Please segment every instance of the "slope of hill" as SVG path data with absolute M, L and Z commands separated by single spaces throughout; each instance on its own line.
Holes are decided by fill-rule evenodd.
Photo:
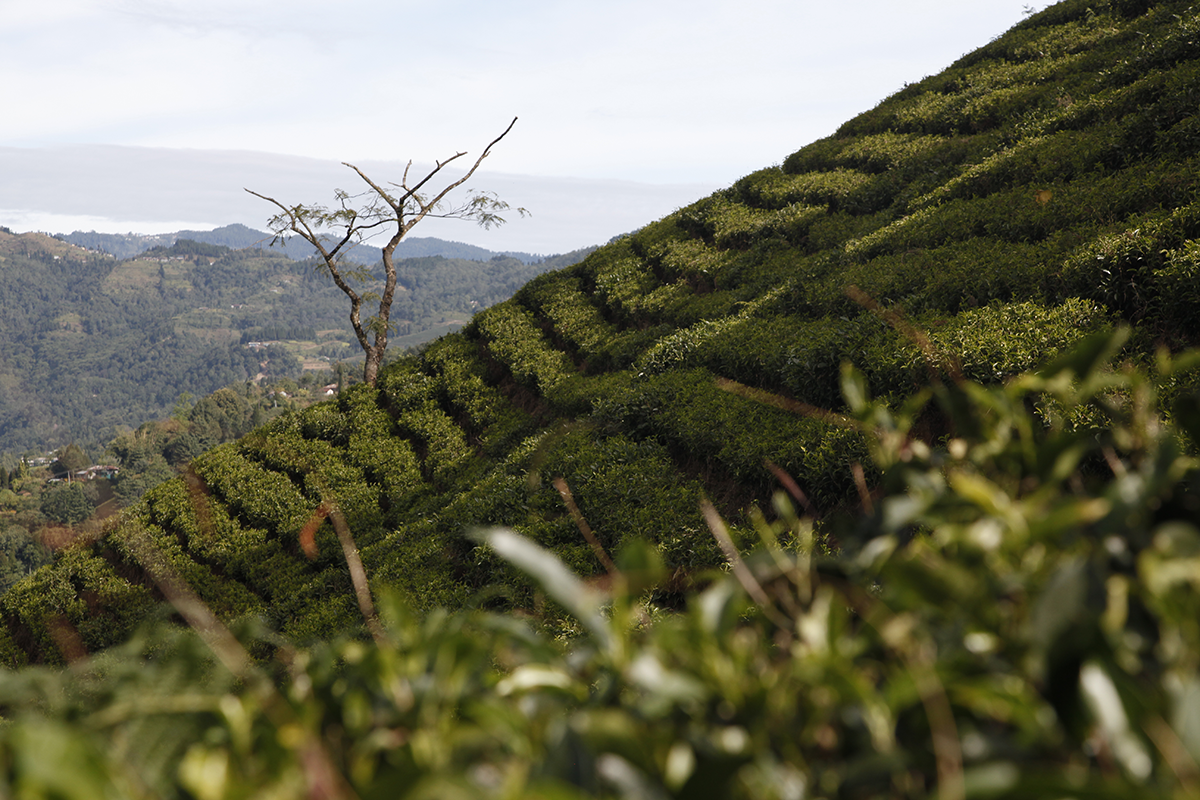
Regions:
M 401 588 L 418 607 L 461 606 L 487 585 L 504 584 L 517 604 L 529 600 L 525 581 L 462 534 L 474 524 L 506 524 L 548 547 L 585 575 L 599 568 L 554 480 L 560 478 L 600 542 L 611 551 L 633 536 L 655 542 L 675 577 L 658 599 L 673 604 L 696 572 L 723 560 L 697 509 L 706 494 L 732 517 L 735 542 L 748 536 L 747 508 L 767 505 L 781 475 L 791 475 L 844 553 L 856 550 L 854 516 L 874 481 L 861 437 L 822 409 L 844 410 L 837 383 L 843 360 L 860 367 L 875 394 L 901 399 L 941 375 L 1000 382 L 1123 320 L 1133 326 L 1128 358 L 1195 342 L 1200 273 L 1196 86 L 1200 85 L 1200 18 L 1188 3 L 1123 0 L 1100 5 L 1067 0 L 1031 18 L 941 73 L 906 88 L 820 142 L 595 252 L 575 266 L 538 277 L 414 359 L 392 364 L 374 388 L 362 386 L 196 458 L 191 477 L 159 486 L 97 542 L 79 545 L 3 597 L 4 650 L 10 662 L 60 658 L 47 619 L 67 618 L 90 650 L 121 640 L 158 598 L 143 563 L 148 542 L 221 615 L 262 613 L 284 633 L 304 640 L 352 625 L 357 613 L 336 535 L 325 518 L 336 503 L 350 523 L 374 582 Z M 916 429 L 931 442 L 951 433 L 944 418 L 930 413 Z

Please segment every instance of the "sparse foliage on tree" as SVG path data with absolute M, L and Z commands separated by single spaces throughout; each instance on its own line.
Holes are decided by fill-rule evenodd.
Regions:
M 471 220 L 486 228 L 506 222 L 500 215 L 511 207 L 491 192 L 476 192 L 461 202 L 447 201 L 448 195 L 471 178 L 494 146 L 512 130 L 516 117 L 502 133 L 489 143 L 465 174 L 437 189 L 430 185 L 451 163 L 466 155 L 464 150 L 435 163 L 435 167 L 419 179 L 410 178 L 410 160 L 399 183 L 378 183 L 353 164 L 346 163 L 370 188 L 356 195 L 340 189 L 335 192 L 336 203 L 333 207 L 300 204 L 289 206 L 272 197 L 250 190 L 246 191 L 277 206 L 280 210 L 268 223 L 277 240 L 297 234 L 316 248 L 322 267 L 351 302 L 350 320 L 365 355 L 364 382 L 373 386 L 385 353 L 391 328 L 390 311 L 398 283 L 393 256 L 396 247 L 415 225 L 427 217 Z M 369 268 L 344 260 L 347 253 L 356 245 L 383 232 L 391 235 L 382 249 L 383 282 Z M 376 314 L 362 320 L 362 305 L 379 301 Z M 519 208 L 515 210 L 524 217 L 526 210 Z M 363 292 L 354 286 L 367 287 Z
M 41 513 L 50 519 L 63 524 L 75 524 L 89 518 L 95 507 L 95 490 L 79 482 L 73 482 L 59 485 L 43 494 L 40 506 Z

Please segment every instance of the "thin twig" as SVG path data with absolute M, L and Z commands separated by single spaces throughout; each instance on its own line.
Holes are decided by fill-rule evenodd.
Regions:
M 64 615 L 58 613 L 47 616 L 46 623 L 51 637 L 69 665 L 73 666 L 88 657 L 88 651 L 78 631 Z
M 553 478 L 552 483 L 561 495 L 571 517 L 584 537 L 588 542 L 597 558 L 613 578 L 617 577 L 619 571 L 586 521 L 574 500 L 570 488 L 562 477 Z
M 212 612 L 202 600 L 170 566 L 146 532 L 140 530 L 127 540 L 136 557 L 168 601 L 184 619 L 201 637 L 226 668 L 238 678 L 247 679 L 256 673 L 249 655 L 229 630 Z
M 1200 798 L 1200 765 L 1173 728 L 1161 716 L 1153 715 L 1143 727 L 1150 739 L 1163 756 L 1166 764 L 1179 781 L 1187 796 Z
M 1100 449 L 1107 464 L 1115 477 L 1120 478 L 1124 477 L 1127 473 L 1127 469 L 1111 446 L 1106 445 Z
M 297 722 L 290 705 L 255 665 L 249 653 L 184 580 L 173 570 L 146 531 L 140 530 L 126 539 L 135 556 L 166 598 L 232 675 L 266 693 L 267 701 L 263 705 L 263 712 L 277 729 Z M 319 738 L 306 733 L 305 741 L 297 750 L 310 797 L 349 800 L 358 796 L 336 768 L 327 750 Z
M 330 509 L 329 517 L 338 536 L 349 570 L 359 607 L 371 636 L 377 644 L 383 646 L 386 642 L 386 638 L 378 617 L 371 594 L 365 569 L 352 535 L 343 515 L 338 507 L 334 506 Z
M 793 628 L 789 620 L 778 612 L 764 590 L 743 561 L 734 544 L 723 521 L 713 505 L 707 500 L 701 500 L 701 509 L 709 528 L 729 563 L 735 577 L 746 592 L 762 610 L 767 619 L 784 631 L 791 633 Z
M 955 383 L 961 383 L 963 379 L 961 367 L 956 358 L 939 351 L 925 333 L 911 324 L 897 311 L 883 308 L 875 299 L 856 285 L 851 284 L 844 287 L 844 293 L 864 308 L 882 319 L 894 329 L 914 343 L 923 353 L 928 368 L 932 377 L 936 378 L 936 366 L 945 365 Z
M 765 465 L 775 476 L 794 499 L 799 502 L 808 514 L 813 517 L 817 516 L 814 508 L 805 494 L 790 474 L 770 460 L 766 458 Z
M 874 507 L 870 492 L 866 482 L 864 470 L 860 462 L 855 461 L 851 466 L 851 471 L 854 478 L 856 488 L 865 513 L 871 517 L 874 513 Z
M 718 388 L 760 403 L 842 427 L 857 427 L 856 423 L 847 416 L 840 414 L 765 390 L 745 385 L 727 378 L 716 378 L 716 384 Z

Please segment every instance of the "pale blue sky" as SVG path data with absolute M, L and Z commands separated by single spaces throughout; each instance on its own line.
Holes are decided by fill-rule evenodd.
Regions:
M 308 159 L 336 168 L 337 162 L 427 162 L 464 150 L 475 153 L 516 115 L 521 120 L 488 160 L 477 181 L 480 187 L 515 186 L 530 197 L 508 197 L 535 214 L 499 235 L 464 228 L 457 238 L 499 248 L 558 251 L 594 242 L 654 218 L 784 157 L 909 83 L 938 71 L 1018 23 L 1028 0 L 724 0 L 611 0 L 607 2 L 343 0 L 0 0 L 0 76 L 4 77 L 6 113 L 0 117 L 0 166 L 11 180 L 0 183 L 0 224 L 93 220 L 98 230 L 240 221 L 260 227 L 264 218 L 240 199 L 239 164 L 276 190 L 266 164 L 314 175 L 313 184 L 295 190 L 317 192 L 328 175 Z M 153 187 L 165 178 L 144 164 L 157 158 L 196 189 L 190 203 Z M 253 152 L 305 159 L 252 159 Z M 16 183 L 40 188 L 16 197 Z M 122 158 L 135 167 L 111 174 Z M 635 184 L 651 184 L 639 202 Z M 590 196 L 573 199 L 569 185 Z

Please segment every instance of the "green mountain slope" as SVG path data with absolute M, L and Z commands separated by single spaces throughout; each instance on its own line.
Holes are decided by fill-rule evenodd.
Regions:
M 100 444 L 111 440 L 120 426 L 136 427 L 146 420 L 166 416 L 182 392 L 200 395 L 263 375 L 296 377 L 302 368 L 329 369 L 335 361 L 362 357 L 348 320 L 348 304 L 341 292 L 309 262 L 298 262 L 274 251 L 249 248 L 238 250 L 183 239 L 170 247 L 155 247 L 134 258 L 117 260 L 40 234 L 0 233 L 0 386 L 0 452 L 55 448 L 76 439 Z M 392 310 L 398 328 L 392 338 L 399 352 L 462 326 L 474 311 L 510 297 L 524 282 L 556 265 L 553 261 L 527 264 L 513 257 L 494 256 L 485 261 L 429 256 L 397 262 L 401 290 Z M 252 342 L 272 343 L 269 347 L 247 347 Z
M 540 276 L 416 358 L 389 367 L 376 388 L 359 387 L 197 458 L 193 477 L 159 486 L 99 540 L 69 550 L 0 599 L 9 661 L 60 659 L 50 619 L 68 619 L 90 650 L 120 640 L 159 598 L 146 569 L 165 562 L 225 617 L 261 613 L 286 634 L 306 639 L 354 624 L 353 594 L 336 537 L 324 516 L 335 502 L 346 515 L 373 581 L 402 588 L 418 606 L 463 605 L 492 583 L 505 585 L 517 604 L 531 599 L 524 581 L 462 533 L 474 524 L 506 524 L 557 552 L 573 569 L 590 574 L 600 568 L 553 480 L 560 477 L 600 542 L 611 551 L 633 535 L 657 543 L 674 577 L 662 600 L 685 588 L 696 571 L 721 561 L 697 506 L 708 495 L 733 519 L 735 540 L 745 535 L 745 509 L 767 502 L 783 473 L 795 480 L 839 547 L 855 549 L 853 518 L 873 479 L 860 436 L 819 410 L 842 411 L 837 378 L 843 360 L 859 366 L 878 396 L 902 398 L 940 375 L 1001 381 L 1122 320 L 1134 326 L 1128 358 L 1195 342 L 1200 263 L 1197 154 L 1200 18 L 1187 2 L 1064 2 L 1032 17 L 936 76 L 906 88 L 820 141 L 557 272 Z M 947 434 L 947 421 L 930 413 L 917 428 L 928 439 Z M 315 527 L 316 558 L 308 558 L 303 544 Z

